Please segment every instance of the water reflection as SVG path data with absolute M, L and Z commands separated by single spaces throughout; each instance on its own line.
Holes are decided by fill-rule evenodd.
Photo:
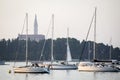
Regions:
M 96 80 L 96 74 L 98 73 L 94 72 L 93 73 L 93 80 Z
M 26 73 L 25 76 L 25 80 L 28 80 L 28 73 Z

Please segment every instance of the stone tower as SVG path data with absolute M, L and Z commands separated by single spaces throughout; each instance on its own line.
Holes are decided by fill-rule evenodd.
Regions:
M 37 15 L 35 14 L 34 26 L 34 35 L 38 35 L 38 26 L 37 19 Z

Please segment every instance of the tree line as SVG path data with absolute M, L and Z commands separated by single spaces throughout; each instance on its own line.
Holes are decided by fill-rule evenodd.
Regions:
M 20 61 L 24 61 L 25 59 L 25 50 L 26 46 L 25 45 L 26 41 L 24 40 L 18 40 L 18 38 L 16 39 L 11 39 L 13 40 L 7 39 L 9 40 L 1 39 L 0 42 L 0 60 L 9 61 L 13 61 L 15 60 Z M 34 41 L 32 41 L 28 40 L 28 59 L 31 60 L 40 60 L 38 59 L 45 60 L 50 60 L 51 58 L 51 39 L 47 39 L 47 40 L 42 40 L 38 42 Z M 88 60 L 88 59 L 91 60 L 93 59 L 93 41 L 80 41 L 74 38 L 69 38 L 69 44 L 71 52 L 71 54 L 73 59 Z M 96 43 L 96 59 L 105 60 L 109 60 L 110 58 L 110 54 L 111 56 L 111 59 L 115 59 L 120 60 L 120 49 L 118 47 L 114 48 L 113 47 L 113 46 L 106 45 L 102 43 Z M 55 60 L 65 60 L 66 58 L 66 49 L 67 51 L 66 46 L 67 46 L 66 43 L 66 38 L 56 38 L 58 39 L 54 40 L 54 44 L 53 47 L 54 51 L 54 55 L 53 55 Z M 46 41 L 44 48 L 44 50 L 43 51 L 43 46 L 45 41 Z M 42 51 L 43 53 L 42 58 L 41 55 Z M 111 55 L 110 53 L 110 47 L 111 49 Z

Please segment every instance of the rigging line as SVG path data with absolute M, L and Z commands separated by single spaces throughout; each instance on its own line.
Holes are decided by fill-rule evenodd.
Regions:
M 92 24 L 95 16 L 95 15 L 94 13 L 90 24 L 89 27 L 86 37 L 85 42 L 83 45 L 83 46 L 79 60 L 80 61 L 84 52 L 84 50 L 86 47 L 86 42 L 88 38 Z
M 45 46 L 47 40 L 45 39 L 41 52 L 41 54 L 39 60 L 40 61 L 43 56 L 43 54 Z M 51 19 L 50 22 L 48 26 L 48 31 L 47 29 L 46 37 L 48 37 L 49 29 L 50 31 Z
M 17 38 L 18 44 L 17 48 L 18 46 L 15 56 L 14 67 L 15 67 L 16 62 L 18 53 L 19 51 L 19 46 L 20 44 L 19 37 Z M 25 16 L 22 29 L 21 34 L 23 34 L 24 27 L 26 18 L 26 16 Z

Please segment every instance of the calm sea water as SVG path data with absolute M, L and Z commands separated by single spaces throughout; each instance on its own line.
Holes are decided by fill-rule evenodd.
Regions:
M 12 66 L 15 64 L 12 62 L 7 62 L 6 64 L 8 65 L 0 65 L 0 80 L 120 80 L 120 72 L 80 72 L 77 70 L 51 70 L 49 74 L 34 74 L 18 73 L 13 73 L 13 70 L 10 74 L 9 71 L 10 70 L 12 70 Z M 25 63 L 19 62 L 19 66 L 20 64 L 24 64 Z

